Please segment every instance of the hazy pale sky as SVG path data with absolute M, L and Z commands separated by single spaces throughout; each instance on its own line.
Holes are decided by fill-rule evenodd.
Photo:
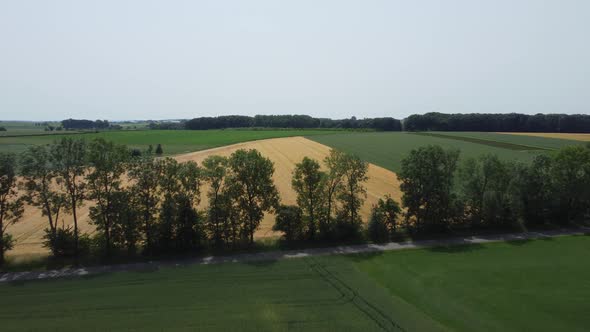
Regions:
M 410 1 L 384 0 L 210 1 L 118 1 L 0 0 L 0 119 L 60 120 L 68 117 L 111 120 L 185 118 L 231 114 L 304 114 L 331 118 L 391 116 L 401 118 L 411 114 L 433 111 L 454 112 L 590 113 L 590 0 L 558 0 L 422 0 Z

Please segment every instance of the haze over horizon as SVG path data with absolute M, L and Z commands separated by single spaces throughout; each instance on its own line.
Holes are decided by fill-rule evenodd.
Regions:
M 334 118 L 391 116 L 397 118 L 434 111 L 448 113 L 590 113 L 590 2 L 581 0 L 551 1 L 534 0 L 485 2 L 464 0 L 444 1 L 314 1 L 280 2 L 267 0 L 239 1 L 105 1 L 98 2 L 60 1 L 13 1 L 0 3 L 0 119 L 37 121 L 76 118 L 119 120 L 146 119 L 173 119 L 236 114 L 298 114 Z

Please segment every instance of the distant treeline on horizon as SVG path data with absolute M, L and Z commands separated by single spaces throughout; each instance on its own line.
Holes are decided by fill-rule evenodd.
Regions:
M 380 131 L 471 131 L 494 132 L 553 132 L 576 133 L 590 133 L 590 115 L 544 114 L 529 115 L 516 113 L 500 114 L 473 113 L 469 114 L 448 114 L 432 112 L 421 115 L 412 115 L 403 120 L 387 117 L 358 119 L 354 117 L 347 119 L 316 118 L 306 115 L 261 115 L 251 116 L 233 115 L 213 117 L 200 117 L 185 121 L 175 122 L 159 122 L 151 121 L 149 125 L 150 129 L 181 129 L 196 130 L 242 128 L 331 128 L 354 129 L 368 129 Z M 66 129 L 102 129 L 110 127 L 108 121 L 98 121 L 68 119 L 62 121 L 62 126 Z

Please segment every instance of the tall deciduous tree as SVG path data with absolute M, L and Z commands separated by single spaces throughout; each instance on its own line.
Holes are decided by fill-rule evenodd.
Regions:
M 21 169 L 24 179 L 25 187 L 27 191 L 26 200 L 30 205 L 37 207 L 42 210 L 42 215 L 47 217 L 49 226 L 50 242 L 55 239 L 58 225 L 58 221 L 61 211 L 68 208 L 68 201 L 66 196 L 63 192 L 59 192 L 56 187 L 55 177 L 57 176 L 57 171 L 53 162 L 51 152 L 49 146 L 42 146 L 30 146 L 23 154 L 21 160 Z
M 253 237 L 254 233 L 261 221 L 265 212 L 272 211 L 278 207 L 279 203 L 279 197 L 278 192 L 273 182 L 272 177 L 274 173 L 274 165 L 269 159 L 264 157 L 256 149 L 248 150 L 239 149 L 229 157 L 229 165 L 232 172 L 231 178 L 228 181 L 231 188 L 232 197 L 235 201 L 244 219 L 245 223 L 244 231 L 246 236 L 250 238 L 250 245 L 254 242 Z
M 145 236 L 145 248 L 148 253 L 152 253 L 154 241 L 153 234 L 154 224 L 159 207 L 159 202 L 160 198 L 158 190 L 162 171 L 161 161 L 154 158 L 149 149 L 142 157 L 134 161 L 129 170 L 128 175 L 132 182 L 130 199 L 132 204 L 135 206 L 142 219 L 143 229 Z
M 397 233 L 397 220 L 402 211 L 398 203 L 390 196 L 386 195 L 385 197 L 379 199 L 377 204 L 373 207 L 371 219 L 369 223 L 369 233 L 371 238 L 376 241 L 382 241 L 389 240 Z
M 159 214 L 159 219 L 157 233 L 157 242 L 160 250 L 169 251 L 173 249 L 174 239 L 174 225 L 178 217 L 178 212 L 176 198 L 181 189 L 181 185 L 178 176 L 180 172 L 180 165 L 175 159 L 169 158 L 165 158 L 161 160 L 162 173 L 159 180 L 159 194 L 162 198 Z
M 129 255 L 136 253 L 137 249 L 137 245 L 140 239 L 142 222 L 141 217 L 140 204 L 134 204 L 134 193 L 131 188 L 125 188 L 112 193 L 112 203 L 111 207 L 113 212 L 111 216 L 112 225 L 111 231 L 112 243 L 119 248 L 125 248 Z
M 4 256 L 6 251 L 11 249 L 13 245 L 12 237 L 6 233 L 7 228 L 18 221 L 22 216 L 24 210 L 22 197 L 19 197 L 17 188 L 18 182 L 16 171 L 16 157 L 14 154 L 0 153 L 0 266 L 4 265 Z
M 93 223 L 104 236 L 106 253 L 108 255 L 111 250 L 111 233 L 118 211 L 115 210 L 115 200 L 122 198 L 118 193 L 121 189 L 121 177 L 125 172 L 129 154 L 125 146 L 116 144 L 100 138 L 90 142 L 88 149 L 88 160 L 90 168 L 90 172 L 86 177 L 88 185 L 89 193 L 88 197 L 95 201 L 96 205 L 90 208 L 90 216 Z
M 344 171 L 342 166 L 343 164 L 344 153 L 337 150 L 331 150 L 329 155 L 323 160 L 328 169 L 325 184 L 325 209 L 322 217 L 320 221 L 320 232 L 325 234 L 328 233 L 333 219 L 332 212 L 336 210 L 335 201 L 338 193 L 343 185 L 343 175 Z
M 273 227 L 273 231 L 281 231 L 284 233 L 286 241 L 291 241 L 300 239 L 303 237 L 304 229 L 304 225 L 302 219 L 302 211 L 299 206 L 287 205 L 281 205 L 277 210 L 276 218 Z
M 417 228 L 436 229 L 447 228 L 455 215 L 455 197 L 452 191 L 453 181 L 459 155 L 459 150 L 445 150 L 439 146 L 429 145 L 411 151 L 409 155 L 402 160 L 401 171 L 397 174 L 401 181 L 402 199 L 403 206 L 407 209 L 406 216 L 407 221 L 413 220 Z
M 225 183 L 225 179 L 227 175 L 227 165 L 228 161 L 226 157 L 214 155 L 205 159 L 202 164 L 205 182 L 209 183 L 209 190 L 207 194 L 209 201 L 209 205 L 207 213 L 207 228 L 216 246 L 222 246 L 224 239 L 224 229 L 228 216 L 226 209 L 227 209 L 221 196 L 223 192 Z
M 342 214 L 351 226 L 356 223 L 360 223 L 360 218 L 358 212 L 362 205 L 366 196 L 366 189 L 362 184 L 368 180 L 367 171 L 368 173 L 368 163 L 362 160 L 357 156 L 349 154 L 344 154 L 340 160 L 341 164 L 343 184 L 337 194 L 342 206 Z
M 567 223 L 581 219 L 590 211 L 590 150 L 581 146 L 569 146 L 560 150 L 558 154 L 554 157 L 551 169 L 552 188 L 557 201 L 556 214 L 553 216 L 563 223 Z
M 513 214 L 511 210 L 509 187 L 511 180 L 511 170 L 514 168 L 509 164 L 500 160 L 496 155 L 484 155 L 477 159 L 472 158 L 465 160 L 459 169 L 459 177 L 462 187 L 461 194 L 467 210 L 468 216 L 474 226 L 486 225 L 495 225 L 508 224 L 513 221 Z
M 199 215 L 196 210 L 196 206 L 200 201 L 201 170 L 196 163 L 192 162 L 180 163 L 171 158 L 165 158 L 162 162 L 162 172 L 160 180 L 160 194 L 163 200 L 161 204 L 158 237 L 158 241 L 160 248 L 166 251 L 173 250 L 184 250 L 196 247 L 200 243 L 201 228 Z
M 318 221 L 324 201 L 326 178 L 326 174 L 320 170 L 320 164 L 315 160 L 305 157 L 302 161 L 295 166 L 292 182 L 292 186 L 297 194 L 297 203 L 302 210 L 303 216 L 306 221 L 307 227 L 308 237 L 312 239 L 315 238 L 318 226 Z
M 77 213 L 78 207 L 82 205 L 84 201 L 86 186 L 84 176 L 86 169 L 87 143 L 82 139 L 62 138 L 61 140 L 53 144 L 51 148 L 52 157 L 58 177 L 58 182 L 62 184 L 63 190 L 67 197 L 70 210 L 73 217 L 74 225 L 74 247 L 75 255 L 79 256 L 79 235 Z

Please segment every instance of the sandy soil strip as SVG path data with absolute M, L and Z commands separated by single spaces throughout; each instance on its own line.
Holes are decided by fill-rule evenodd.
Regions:
M 539 133 L 519 132 L 515 133 L 509 132 L 497 132 L 500 134 L 515 135 L 530 136 L 541 137 L 552 138 L 572 140 L 585 141 L 590 141 L 590 134 L 563 133 Z
M 213 155 L 227 156 L 239 149 L 256 149 L 274 162 L 275 166 L 274 180 L 280 195 L 283 204 L 296 204 L 296 198 L 295 193 L 291 187 L 291 179 L 295 164 L 299 162 L 306 156 L 321 161 L 329 154 L 330 148 L 321 144 L 302 137 L 287 137 L 240 143 L 228 146 L 179 155 L 174 158 L 181 162 L 192 160 L 200 164 L 207 157 Z M 44 230 L 47 226 L 46 217 L 42 217 L 41 211 L 33 207 L 26 207 L 23 219 L 18 223 L 12 226 L 7 231 L 17 239 L 15 249 L 8 252 L 8 256 L 22 256 L 41 255 L 49 252 L 42 246 Z M 375 165 L 369 164 L 369 179 L 366 184 L 367 192 L 367 198 L 361 211 L 363 219 L 366 223 L 370 215 L 370 209 L 377 200 L 386 194 L 390 194 L 396 200 L 401 201 L 401 193 L 399 189 L 399 182 L 395 173 Z M 267 214 L 255 235 L 258 238 L 278 236 L 281 234 L 271 231 L 274 223 L 274 215 Z M 89 224 L 89 203 L 78 210 L 79 226 L 82 232 L 94 232 L 94 227 Z M 65 215 L 59 221 L 71 226 L 73 222 L 71 215 Z M 202 190 L 202 202 L 198 208 L 206 208 L 206 186 Z

